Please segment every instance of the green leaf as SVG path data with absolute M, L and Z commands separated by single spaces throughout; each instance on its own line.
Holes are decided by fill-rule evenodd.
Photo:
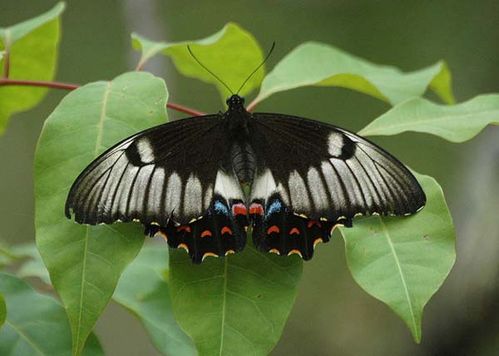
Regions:
M 0 28 L 0 36 L 3 39 L 8 38 L 9 40 L 5 42 L 14 43 L 26 36 L 29 35 L 40 27 L 57 18 L 64 11 L 65 5 L 63 2 L 59 2 L 50 10 L 36 17 L 6 28 Z
M 85 346 L 82 353 L 83 356 L 104 356 L 104 351 L 96 335 L 92 332 L 89 336 L 85 344 Z
M 198 79 L 208 83 L 216 85 L 221 94 L 223 102 L 231 94 L 216 78 L 205 70 L 192 58 L 187 49 L 188 44 L 193 52 L 203 65 L 215 74 L 235 92 L 252 71 L 263 61 L 263 53 L 254 36 L 234 23 L 228 23 L 220 31 L 204 39 L 171 43 L 163 42 L 153 42 L 142 37 L 137 34 L 132 34 L 132 44 L 134 48 L 142 50 L 142 56 L 137 67 L 142 67 L 145 62 L 157 53 L 161 53 L 172 58 L 173 62 L 179 71 L 186 76 Z M 245 85 L 240 94 L 244 96 L 259 86 L 264 76 L 265 71 L 263 67 L 257 71 Z
M 450 85 L 450 74 L 446 65 L 442 62 L 414 72 L 403 73 L 397 67 L 377 65 L 328 45 L 314 42 L 309 42 L 300 45 L 283 58 L 263 80 L 260 92 L 254 102 L 254 105 L 275 93 L 305 86 L 335 86 L 352 89 L 372 96 L 390 103 L 395 104 L 412 97 L 422 96 L 429 87 L 446 102 L 450 103 L 454 101 Z
M 173 316 L 168 285 L 166 280 L 168 271 L 168 246 L 152 244 L 144 246 L 138 256 L 127 268 L 123 274 L 113 297 L 115 301 L 127 308 L 139 318 L 149 334 L 156 348 L 165 355 L 196 355 L 196 350 L 191 340 L 179 327 Z
M 399 104 L 373 121 L 358 133 L 364 135 L 393 135 L 408 131 L 412 131 L 432 134 L 453 142 L 463 142 L 474 137 L 488 125 L 499 125 L 499 94 L 479 95 L 466 102 L 451 106 L 439 105 L 421 98 L 415 98 Z
M 66 315 L 62 306 L 51 297 L 37 293 L 25 282 L 8 274 L 0 273 L 0 292 L 4 295 L 8 313 L 6 321 L 0 332 L 0 354 L 5 356 L 9 355 L 13 356 L 36 355 L 58 356 L 71 355 L 71 334 Z M 92 334 L 84 350 L 84 355 L 103 355 L 103 351 L 96 337 Z
M 0 330 L 1 328 L 5 322 L 7 313 L 5 301 L 3 294 L 0 293 Z
M 226 354 L 255 355 L 267 355 L 279 340 L 283 327 L 295 300 L 297 284 L 302 274 L 302 260 L 296 256 L 284 258 L 258 252 L 251 246 L 247 246 L 242 253 L 218 259 L 210 258 L 204 261 L 202 265 L 194 265 L 184 252 L 172 250 L 170 256 L 170 287 L 175 315 L 182 328 L 191 336 L 197 347 L 200 355 Z
M 17 253 L 28 258 L 20 264 L 19 268 L 16 272 L 16 276 L 21 277 L 19 278 L 35 277 L 39 278 L 43 282 L 48 285 L 51 285 L 50 278 L 48 271 L 43 263 L 41 256 L 35 244 L 33 243 L 15 246 L 14 246 L 13 250 Z
M 4 51 L 3 58 L 0 62 L 0 77 L 2 77 L 5 58 L 8 52 L 10 66 L 9 79 L 50 81 L 54 78 L 57 59 L 57 50 L 60 34 L 60 22 L 59 17 L 64 9 L 64 3 L 59 3 L 49 11 L 37 17 L 7 28 L 0 28 L 0 50 Z M 48 90 L 44 88 L 23 86 L 0 86 L 0 135 L 4 131 L 10 116 L 15 113 L 28 110 L 40 102 Z
M 21 253 L 18 252 L 15 248 L 10 246 L 6 244 L 0 240 L 0 268 L 5 268 L 3 267 L 8 266 L 16 263 L 21 259 L 26 256 Z
M 37 148 L 35 160 L 36 239 L 39 250 L 50 274 L 51 279 L 66 308 L 73 333 L 73 351 L 76 355 L 81 349 L 87 336 L 112 295 L 122 271 L 133 259 L 141 248 L 144 239 L 141 227 L 136 224 L 88 226 L 76 224 L 64 217 L 65 200 L 70 186 L 79 173 L 95 158 L 107 148 L 124 138 L 144 129 L 166 121 L 166 107 L 167 93 L 164 81 L 147 73 L 134 72 L 124 74 L 109 82 L 97 82 L 86 85 L 72 92 L 64 98 L 45 123 Z
M 423 308 L 432 296 L 440 287 L 450 271 L 455 261 L 455 234 L 453 224 L 441 188 L 433 178 L 422 175 L 416 175 L 427 196 L 427 204 L 423 210 L 411 217 L 369 217 L 355 222 L 355 229 L 340 228 L 345 241 L 347 262 L 354 279 L 366 292 L 385 303 L 407 324 L 416 342 L 421 341 L 421 323 Z
M 152 243 L 143 247 L 138 255 L 122 274 L 113 296 L 113 300 L 126 308 L 140 319 L 150 336 L 157 349 L 166 355 L 196 355 L 196 349 L 187 335 L 180 329 L 173 316 L 167 280 L 168 270 L 168 250 L 166 246 Z M 15 274 L 20 277 L 38 277 L 45 283 L 50 284 L 48 273 L 38 252 L 35 245 L 28 245 L 17 247 L 30 257 Z

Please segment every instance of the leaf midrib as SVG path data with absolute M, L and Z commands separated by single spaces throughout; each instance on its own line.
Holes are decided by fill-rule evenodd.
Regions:
M 226 313 L 226 307 L 227 285 L 227 264 L 228 266 L 227 258 L 224 258 L 224 271 L 223 276 L 224 282 L 223 291 L 222 310 L 221 331 L 221 333 L 219 355 L 222 355 L 224 342 L 225 321 Z
M 368 130 L 368 134 L 362 133 L 365 135 L 369 135 L 380 130 L 384 131 L 386 128 L 391 129 L 402 129 L 406 128 L 413 129 L 418 126 L 422 124 L 424 125 L 438 123 L 440 124 L 449 122 L 453 122 L 457 120 L 464 120 L 469 117 L 473 117 L 479 115 L 497 114 L 499 110 L 493 110 L 481 111 L 477 113 L 473 113 L 459 114 L 451 116 L 447 115 L 427 118 L 425 119 L 417 119 L 410 122 L 403 122 L 396 124 L 389 125 L 385 125 L 384 124 L 385 128 L 376 128 Z M 475 124 L 476 123 L 484 124 L 483 120 L 476 120 Z M 491 120 L 490 122 L 499 122 L 499 121 L 495 120 Z M 364 129 L 358 132 L 361 133 Z M 366 129 L 370 129 L 367 126 Z
M 416 333 L 418 330 L 411 298 L 410 297 L 408 288 L 404 273 L 397 254 L 395 247 L 392 242 L 385 224 L 381 218 L 379 218 L 380 224 L 383 230 L 383 234 L 384 234 L 391 251 L 393 257 L 395 261 L 404 290 L 405 295 L 409 308 L 413 329 Z
M 75 345 L 73 345 L 73 354 L 79 354 L 80 345 L 81 329 L 83 314 L 83 303 L 85 291 L 87 254 L 88 250 L 89 227 L 86 225 L 85 231 L 83 255 L 81 279 L 80 288 L 80 294 L 78 316 L 78 320 L 76 336 Z M 103 128 L 104 120 L 106 116 L 108 98 L 111 86 L 111 82 L 108 82 L 103 97 L 102 108 L 97 125 L 97 134 L 95 147 L 94 152 L 94 158 L 96 158 L 100 148 L 102 144 L 103 134 Z

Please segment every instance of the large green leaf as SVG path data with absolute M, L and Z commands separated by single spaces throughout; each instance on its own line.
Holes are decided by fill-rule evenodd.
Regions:
M 180 329 L 173 316 L 167 280 L 168 276 L 168 251 L 167 246 L 151 242 L 143 247 L 135 259 L 127 266 L 120 279 L 113 296 L 113 300 L 123 306 L 140 319 L 150 336 L 157 349 L 166 355 L 196 355 L 196 349 L 187 335 Z M 29 244 L 15 247 L 15 251 L 21 253 L 29 258 L 22 263 L 16 275 L 20 277 L 38 277 L 45 283 L 50 285 L 49 276 L 35 245 Z
M 36 277 L 46 284 L 51 285 L 50 277 L 48 271 L 45 266 L 35 243 L 27 243 L 29 244 L 18 245 L 13 247 L 13 250 L 19 255 L 23 256 L 24 259 L 15 273 L 17 277 L 23 278 L 32 277 Z
M 279 339 L 285 322 L 295 300 L 297 284 L 301 276 L 302 260 L 296 256 L 286 258 L 258 252 L 251 246 L 247 246 L 242 253 L 223 258 L 209 258 L 200 265 L 194 265 L 183 251 L 170 251 L 170 288 L 176 318 L 184 330 L 191 336 L 197 347 L 200 355 L 267 355 Z
M 64 217 L 64 206 L 69 187 L 82 169 L 107 148 L 125 137 L 151 126 L 165 122 L 167 93 L 164 81 L 147 73 L 134 72 L 121 75 L 112 81 L 91 83 L 72 92 L 64 98 L 45 123 L 36 152 L 35 163 L 36 232 L 38 248 L 49 271 L 51 279 L 67 310 L 73 334 L 74 352 L 78 353 L 99 316 L 111 297 L 123 269 L 135 257 L 143 243 L 143 235 L 140 227 L 135 224 L 88 226 L 75 224 Z
M 368 293 L 385 303 L 399 315 L 408 326 L 417 342 L 421 341 L 421 323 L 423 308 L 432 296 L 440 287 L 450 271 L 455 261 L 455 234 L 451 218 L 441 188 L 433 178 L 421 175 L 416 175 L 427 196 L 427 204 L 423 210 L 411 217 L 372 217 L 356 220 L 354 229 L 340 228 L 345 241 L 348 266 L 356 282 Z
M 27 80 L 52 80 L 55 74 L 57 55 L 57 49 L 59 41 L 59 17 L 64 9 L 64 3 L 59 3 L 49 11 L 37 17 L 7 28 L 0 28 L 0 50 L 4 51 L 4 58 L 0 62 L 0 78 L 3 73 L 5 56 L 8 52 L 10 65 L 9 78 Z M 4 131 L 10 116 L 14 113 L 28 110 L 37 104 L 43 97 L 47 90 L 39 87 L 15 86 L 0 86 L 0 135 Z
M 0 239 L 0 268 L 4 268 L 6 266 L 11 265 L 17 262 L 19 258 L 25 257 L 24 255 L 20 255 L 10 246 L 6 244 Z
M 422 98 L 415 98 L 402 103 L 396 106 L 370 123 L 358 133 L 364 135 L 393 135 L 408 131 L 412 131 L 432 134 L 453 142 L 462 142 L 471 139 L 488 125 L 499 125 L 499 94 L 479 95 L 466 102 L 451 106 L 439 105 Z
M 168 285 L 166 280 L 168 273 L 168 248 L 165 243 L 161 245 L 151 244 L 143 247 L 136 259 L 129 265 L 123 274 L 113 297 L 115 301 L 127 308 L 139 318 L 151 337 L 154 344 L 159 351 L 166 355 L 196 355 L 196 350 L 190 339 L 179 327 L 173 316 Z
M 25 282 L 13 276 L 0 272 L 0 291 L 5 297 L 8 313 L 5 324 L 0 331 L 0 354 L 4 356 L 46 355 L 51 356 L 71 355 L 71 333 L 65 312 L 61 305 L 51 297 L 37 293 Z M 84 355 L 103 355 L 102 349 L 96 337 L 92 334 L 85 347 Z
M 367 94 L 388 102 L 395 104 L 412 97 L 422 96 L 429 87 L 447 103 L 452 103 L 454 99 L 450 85 L 450 74 L 445 63 L 439 62 L 429 67 L 405 74 L 395 67 L 378 65 L 357 57 L 325 44 L 312 42 L 308 42 L 300 45 L 283 58 L 263 80 L 260 92 L 255 100 L 253 105 L 278 92 L 305 86 L 335 86 L 347 88 Z
M 203 39 L 171 43 L 150 41 L 136 34 L 132 34 L 132 43 L 133 47 L 142 51 L 142 56 L 138 66 L 140 67 L 155 54 L 160 53 L 171 57 L 178 70 L 183 74 L 216 85 L 224 101 L 231 93 L 212 75 L 205 70 L 192 58 L 187 49 L 188 44 L 196 56 L 207 68 L 215 74 L 234 91 L 238 90 L 248 75 L 263 61 L 263 55 L 260 47 L 254 37 L 250 33 L 233 23 L 228 23 L 224 28 L 212 35 Z M 263 66 L 255 73 L 240 92 L 243 96 L 259 86 L 265 73 Z

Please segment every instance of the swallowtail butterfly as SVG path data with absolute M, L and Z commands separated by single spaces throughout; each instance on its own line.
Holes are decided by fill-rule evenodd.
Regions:
M 348 131 L 331 125 L 303 118 L 273 113 L 249 113 L 244 106 L 244 99 L 233 94 L 227 101 L 228 109 L 225 113 L 187 118 L 148 129 L 123 140 L 94 160 L 77 178 L 70 190 L 65 209 L 68 219 L 73 212 L 77 223 L 90 224 L 137 221 L 145 225 L 146 234 L 163 236 L 171 248 L 185 248 L 194 263 L 200 263 L 206 256 L 223 256 L 241 251 L 245 247 L 247 226 L 251 225 L 253 242 L 258 249 L 284 256 L 296 253 L 306 260 L 312 259 L 316 244 L 329 241 L 332 230 L 340 224 L 351 228 L 355 215 L 411 215 L 424 207 L 426 196 L 417 181 L 407 168 L 390 154 L 371 142 Z M 250 194 L 245 194 L 244 186 L 250 187 Z

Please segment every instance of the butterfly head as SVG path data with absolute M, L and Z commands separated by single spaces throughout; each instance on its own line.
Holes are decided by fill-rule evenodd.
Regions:
M 228 111 L 234 112 L 238 112 L 245 111 L 244 104 L 244 98 L 240 97 L 239 95 L 235 94 L 230 97 L 226 100 L 227 106 L 228 104 Z

